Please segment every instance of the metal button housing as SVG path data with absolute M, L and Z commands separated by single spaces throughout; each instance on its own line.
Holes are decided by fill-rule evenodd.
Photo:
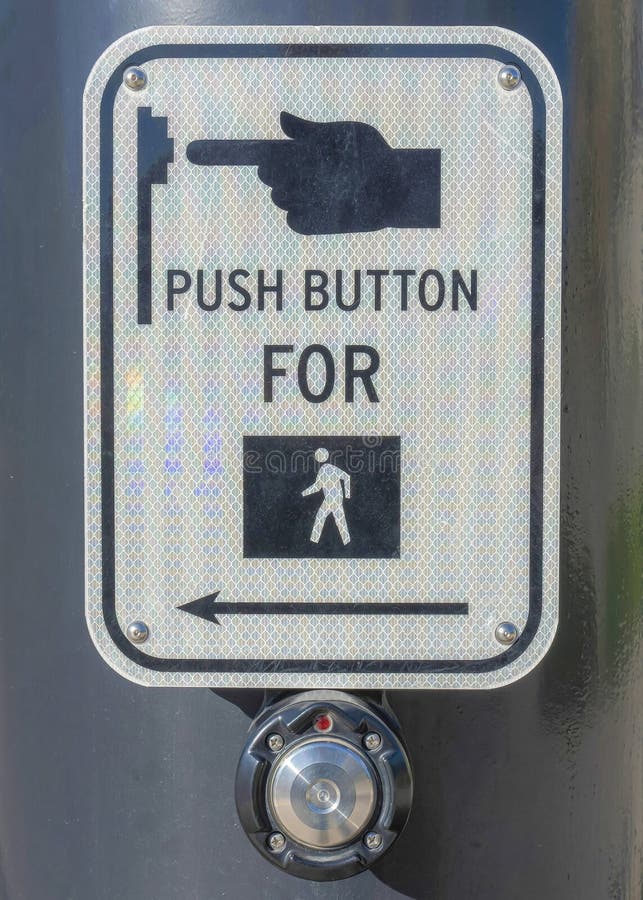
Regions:
M 297 876 L 318 881 L 341 879 L 364 870 L 390 848 L 407 821 L 412 797 L 412 779 L 409 761 L 399 735 L 399 727 L 389 712 L 371 702 L 341 692 L 313 691 L 290 696 L 264 708 L 254 721 L 237 770 L 235 796 L 241 823 L 254 846 L 272 863 Z M 332 727 L 319 730 L 320 721 L 332 723 Z

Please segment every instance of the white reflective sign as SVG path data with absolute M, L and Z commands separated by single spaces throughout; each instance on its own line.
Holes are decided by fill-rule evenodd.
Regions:
M 124 676 L 153 685 L 375 688 L 483 688 L 513 681 L 534 667 L 552 641 L 557 619 L 559 408 L 561 101 L 557 80 L 543 55 L 523 37 L 495 28 L 153 28 L 129 34 L 105 52 L 90 75 L 85 96 L 86 420 L 87 618 L 99 652 Z

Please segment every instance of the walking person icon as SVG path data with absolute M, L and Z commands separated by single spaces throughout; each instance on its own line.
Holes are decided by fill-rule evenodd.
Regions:
M 326 521 L 329 516 L 333 516 L 344 546 L 350 542 L 350 535 L 347 524 L 344 509 L 344 501 L 350 499 L 350 476 L 340 468 L 328 462 L 329 456 L 328 450 L 322 447 L 315 450 L 315 460 L 321 464 L 314 483 L 301 492 L 304 497 L 321 491 L 323 495 L 321 504 L 315 518 L 310 539 L 314 544 L 319 542 Z
M 249 559 L 400 559 L 400 535 L 401 453 L 399 436 L 330 435 L 317 433 L 313 435 L 249 435 L 243 437 L 243 556 Z

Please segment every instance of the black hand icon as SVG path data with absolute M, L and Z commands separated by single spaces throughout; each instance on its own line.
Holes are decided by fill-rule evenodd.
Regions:
M 188 145 L 187 156 L 191 162 L 201 165 L 257 165 L 259 179 L 272 188 L 272 199 L 277 206 L 287 211 L 287 223 L 296 232 L 307 235 L 372 231 L 388 227 L 401 228 L 437 228 L 440 224 L 440 150 L 401 150 L 392 148 L 373 126 L 357 122 L 315 123 L 282 112 L 280 120 L 283 131 L 291 140 L 213 141 L 195 141 Z

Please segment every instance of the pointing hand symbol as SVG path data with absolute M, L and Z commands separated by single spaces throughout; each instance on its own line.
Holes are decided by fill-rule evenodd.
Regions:
M 287 212 L 287 223 L 295 232 L 305 235 L 375 231 L 384 228 L 437 228 L 440 224 L 440 150 L 393 149 L 373 126 L 359 122 L 317 123 L 282 112 L 279 122 L 288 140 L 216 140 L 194 141 L 187 146 L 187 158 L 196 165 L 257 165 L 259 179 L 272 188 L 271 195 L 274 204 Z

